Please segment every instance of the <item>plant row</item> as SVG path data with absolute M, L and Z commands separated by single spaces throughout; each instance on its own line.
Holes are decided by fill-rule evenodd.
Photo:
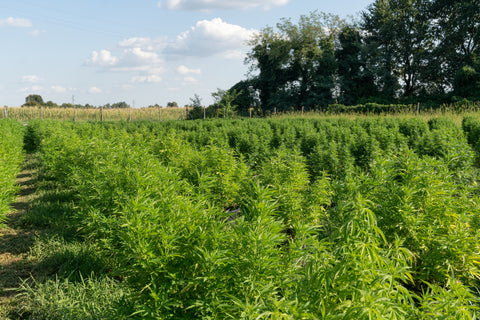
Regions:
M 466 133 L 448 119 L 438 118 L 427 121 L 417 119 L 333 119 L 313 120 L 288 119 L 146 123 L 86 123 L 32 122 L 27 133 L 33 149 L 38 148 L 47 173 L 63 185 L 74 190 L 76 210 L 69 219 L 79 232 L 77 236 L 98 246 L 108 262 L 99 272 L 129 286 L 133 293 L 127 299 L 135 312 L 125 311 L 124 317 L 168 319 L 319 319 L 425 319 L 447 317 L 459 319 L 475 319 L 478 304 L 477 287 L 480 259 L 478 227 L 480 223 L 475 147 L 469 145 L 472 130 Z
M 23 133 L 24 131 L 22 125 L 16 121 L 6 120 L 0 120 L 0 192 L 0 223 L 4 222 L 5 216 L 10 210 L 10 204 L 14 201 L 15 192 L 17 191 L 16 180 L 17 175 L 23 162 Z

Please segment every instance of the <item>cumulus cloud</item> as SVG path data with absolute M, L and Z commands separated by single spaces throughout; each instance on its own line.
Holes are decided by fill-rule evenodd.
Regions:
M 177 68 L 177 72 L 182 75 L 193 74 L 200 74 L 201 72 L 201 70 L 199 69 L 190 69 L 183 65 L 182 65 Z
M 106 71 L 123 72 L 142 71 L 150 73 L 163 73 L 163 68 L 162 66 L 163 62 L 158 53 L 144 50 L 138 47 L 124 49 L 119 56 L 115 56 L 109 51 L 104 49 L 99 52 L 93 51 L 88 59 L 84 63 L 85 66 L 96 67 Z
M 162 64 L 162 61 L 157 53 L 149 51 L 145 51 L 140 48 L 136 47 L 137 48 L 124 49 L 123 53 L 118 62 L 112 70 L 113 71 L 147 71 L 151 68 L 158 68 L 158 66 Z
M 92 94 L 97 94 L 102 92 L 102 90 L 97 87 L 94 86 L 94 87 L 89 88 L 88 92 Z
M 113 56 L 111 52 L 107 50 L 101 50 L 100 52 L 94 51 L 91 54 L 90 58 L 89 58 L 85 61 L 85 65 L 89 66 L 102 67 L 109 67 L 113 66 L 117 64 L 119 60 L 117 57 Z
M 164 8 L 168 10 L 180 10 L 203 11 L 207 11 L 223 9 L 231 10 L 238 9 L 245 9 L 258 7 L 262 7 L 266 9 L 269 9 L 274 6 L 281 6 L 287 4 L 290 0 L 232 0 L 228 1 L 224 0 L 167 0 L 158 2 L 158 6 Z
M 122 40 L 117 44 L 121 48 L 139 48 L 143 50 L 150 51 L 157 51 L 163 49 L 166 45 L 167 41 L 166 38 L 159 38 L 155 39 L 143 37 L 133 37 Z
M 42 79 L 35 75 L 24 75 L 26 76 L 22 76 L 22 82 L 27 83 L 37 83 L 42 81 L 44 79 Z
M 18 27 L 22 27 L 24 28 L 28 27 L 32 27 L 33 25 L 31 21 L 27 19 L 21 18 L 20 18 L 8 17 L 10 18 L 0 19 L 0 26 Z
M 162 81 L 162 79 L 160 76 L 156 75 L 149 75 L 145 76 L 136 76 L 132 77 L 131 82 L 134 83 L 157 83 Z
M 245 42 L 251 38 L 256 30 L 249 30 L 237 25 L 229 24 L 225 22 L 220 18 L 215 18 L 211 20 L 202 20 L 197 22 L 196 25 L 189 30 L 181 33 L 164 51 L 168 54 L 175 55 L 198 56 L 207 56 L 219 53 L 229 52 L 233 50 L 237 50 L 244 49 Z

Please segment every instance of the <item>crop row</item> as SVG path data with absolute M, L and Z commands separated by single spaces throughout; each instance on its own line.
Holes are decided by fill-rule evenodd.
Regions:
M 474 318 L 477 307 L 476 289 L 480 260 L 480 220 L 475 147 L 470 146 L 476 119 L 465 119 L 464 130 L 447 119 L 437 118 L 430 120 L 385 118 L 363 120 L 327 119 L 287 119 L 146 123 L 89 123 L 31 122 L 27 140 L 40 151 L 47 174 L 75 192 L 77 210 L 72 218 L 80 237 L 99 245 L 110 263 L 104 270 L 129 285 L 134 293 L 130 298 L 138 317 L 166 319 L 222 318 L 245 319 L 338 319 L 427 319 L 446 315 L 460 319 Z
M 4 221 L 6 212 L 7 214 L 10 210 L 10 205 L 13 201 L 16 190 L 16 177 L 20 170 L 21 165 L 23 162 L 23 127 L 18 122 L 9 120 L 0 120 L 0 201 L 0 223 Z

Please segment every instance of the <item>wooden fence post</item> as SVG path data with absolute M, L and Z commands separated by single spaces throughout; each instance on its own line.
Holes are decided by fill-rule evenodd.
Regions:
M 102 123 L 104 119 L 103 106 L 101 106 L 101 121 Z

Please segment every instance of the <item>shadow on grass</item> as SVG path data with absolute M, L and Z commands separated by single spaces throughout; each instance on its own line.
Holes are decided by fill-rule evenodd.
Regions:
M 93 245 L 84 241 L 78 234 L 78 224 L 75 201 L 75 195 L 74 191 L 50 177 L 44 172 L 38 157 L 31 155 L 26 163 L 27 170 L 18 175 L 24 194 L 18 198 L 22 203 L 17 204 L 21 216 L 17 217 L 17 224 L 21 225 L 24 231 L 5 239 L 0 247 L 0 252 L 17 250 L 29 254 L 30 268 L 36 278 L 67 278 L 71 281 L 77 281 L 82 277 L 103 273 L 107 264 L 100 251 Z M 13 249 L 12 243 L 17 243 Z

